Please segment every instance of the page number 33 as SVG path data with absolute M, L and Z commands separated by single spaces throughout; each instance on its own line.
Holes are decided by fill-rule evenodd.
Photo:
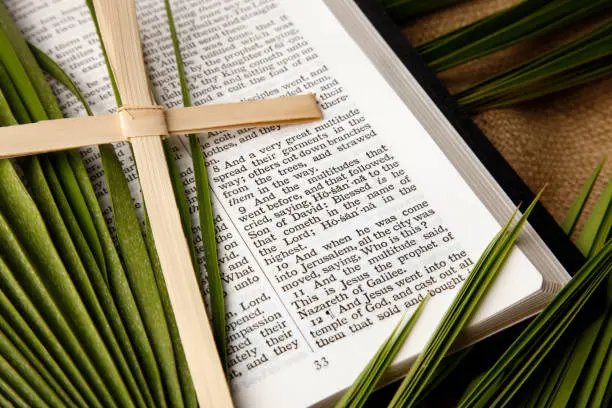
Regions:
M 329 366 L 329 361 L 324 357 L 314 361 L 314 366 L 316 370 L 320 370 L 325 368 Z

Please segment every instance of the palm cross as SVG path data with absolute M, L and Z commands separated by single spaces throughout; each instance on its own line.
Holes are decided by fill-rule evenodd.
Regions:
M 143 196 L 154 198 L 147 201 L 147 209 L 153 234 L 184 349 L 200 405 L 204 407 L 231 407 L 232 403 L 226 379 L 222 369 L 191 262 L 188 247 L 183 233 L 161 142 L 163 137 L 178 134 L 189 134 L 217 130 L 271 125 L 303 123 L 322 118 L 314 94 L 265 100 L 164 110 L 154 103 L 144 63 L 134 0 L 94 0 L 98 20 L 111 65 L 124 105 L 116 114 L 92 117 L 62 119 L 4 128 L 0 128 L 0 158 L 9 158 L 88 146 L 130 141 L 138 168 Z

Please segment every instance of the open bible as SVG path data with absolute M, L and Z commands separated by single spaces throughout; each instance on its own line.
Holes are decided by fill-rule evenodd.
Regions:
M 230 381 L 235 403 L 243 407 L 301 407 L 327 403 L 347 388 L 402 316 L 412 311 L 427 294 L 431 299 L 387 380 L 401 376 L 426 342 L 483 249 L 511 214 L 515 206 L 505 189 L 515 193 L 524 187 L 500 182 L 450 122 L 446 106 L 438 107 L 370 21 L 375 5 L 344 0 L 172 0 L 192 98 L 197 105 L 316 92 L 325 119 L 314 124 L 214 132 L 201 136 L 209 170 L 222 275 L 226 291 Z M 96 113 L 108 113 L 116 108 L 94 27 L 84 0 L 4 0 L 26 37 L 56 60 L 71 75 Z M 539 312 L 570 277 L 553 251 L 571 247 L 555 230 L 545 232 L 546 241 L 530 226 L 460 341 L 465 346 Z M 182 103 L 176 65 L 162 0 L 139 0 L 138 6 L 145 57 L 158 102 L 169 108 Z M 191 213 L 197 218 L 194 180 L 188 141 L 175 137 L 172 148 L 192 204 Z M 111 210 L 96 147 L 81 151 L 106 213 Z M 136 168 L 128 144 L 116 145 L 138 209 L 142 207 Z M 75 117 L 84 113 L 79 101 L 57 83 L 54 88 L 66 113 Z M 200 244 L 198 256 L 204 270 L 204 253 Z M 199 244 L 202 238 L 197 227 L 193 232 Z M 378 15 L 376 25 L 386 20 Z

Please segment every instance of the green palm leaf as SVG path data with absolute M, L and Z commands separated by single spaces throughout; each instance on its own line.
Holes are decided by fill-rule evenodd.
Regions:
M 153 267 L 153 269 L 157 283 L 161 301 L 164 309 L 170 333 L 173 340 L 173 346 L 175 354 L 178 374 L 183 398 L 184 407 L 191 408 L 191 407 L 198 408 L 197 397 L 180 337 L 180 336 L 167 289 L 160 262 L 152 239 L 148 239 L 152 236 L 152 230 L 147 218 L 146 226 L 147 238 L 146 240 Z
M 0 331 L 0 358 L 6 358 L 6 363 L 11 366 L 13 370 L 35 389 L 37 394 L 50 406 L 55 407 L 66 407 L 73 404 L 69 397 L 65 394 L 61 388 L 51 386 L 48 381 L 40 375 L 38 370 L 33 367 L 30 361 L 10 339 L 6 335 L 1 329 Z M 0 257 L 0 270 L 6 270 L 6 266 Z M 2 375 L 6 377 L 12 374 L 4 372 Z
M 4 170 L 3 187 L 14 190 L 4 194 L 13 194 L 21 199 L 20 205 L 8 204 L 4 200 L 3 213 L 8 214 L 21 236 L 20 240 L 28 246 L 31 254 L 45 267 L 41 269 L 52 273 L 43 274 L 46 278 L 46 282 L 34 286 L 47 286 L 51 292 L 45 296 L 55 298 L 59 304 L 66 306 L 62 312 L 67 314 L 74 323 L 88 348 L 92 347 L 97 350 L 96 363 L 108 373 L 111 386 L 116 391 L 118 400 L 131 401 L 112 359 L 109 355 L 105 353 L 107 349 L 81 301 L 80 297 L 58 258 L 51 239 L 48 235 L 43 222 L 28 222 L 32 216 L 37 214 L 37 210 L 27 207 L 30 199 L 9 162 L 3 161 L 2 169 Z M 39 161 L 35 158 L 27 159 L 26 173 L 29 177 L 32 189 L 39 198 L 39 204 L 46 214 L 50 214 L 53 220 L 47 224 L 58 228 L 57 232 L 66 238 L 65 243 L 70 246 L 71 241 L 66 231 L 62 230 L 63 222 L 58 209 L 54 203 L 51 191 L 45 180 Z M 13 78 L 11 83 L 17 83 L 22 80 L 31 85 L 28 79 L 18 70 L 23 67 L 11 45 L 7 44 L 8 48 L 3 49 L 2 58 L 4 64 L 13 67 L 8 76 Z M 82 358 L 82 349 L 73 341 L 73 351 Z M 93 379 L 99 379 L 90 366 L 84 363 Z M 56 320 L 65 331 L 70 331 L 62 320 Z M 7 27 L 6 16 L 2 14 L 1 19 L 3 27 Z M 5 31 L 1 30 L 3 39 L 8 40 Z M 3 115 L 4 120 L 11 116 L 8 112 Z M 10 111 L 9 107 L 4 104 L 4 111 Z M 65 332 L 72 340 L 76 339 Z M 5 125 L 14 124 L 9 121 Z M 6 10 L 0 7 L 0 12 Z M 57 310 L 54 306 L 50 310 Z
M 167 323 L 151 260 L 149 256 L 147 245 L 141 231 L 140 223 L 136 214 L 131 195 L 121 166 L 111 145 L 100 146 L 101 156 L 109 188 L 119 247 L 123 254 L 130 254 L 123 257 L 128 279 L 141 315 L 159 366 L 160 371 L 171 406 L 181 407 L 183 403 L 176 367 L 175 357 Z
M 9 395 L 5 393 L 5 389 L 3 388 L 7 385 L 0 379 L 0 406 L 8 408 L 13 408 L 16 406 L 9 400 L 10 396 Z
M 442 39 L 436 39 L 417 48 L 431 68 L 437 71 L 443 71 L 493 53 L 519 43 L 539 37 L 550 32 L 564 28 L 611 8 L 612 4 L 606 0 L 591 0 L 587 1 L 579 0 L 526 0 L 504 11 L 478 21 L 468 26 L 454 31 L 448 34 Z
M 612 311 L 608 305 L 607 311 L 604 315 L 604 322 L 600 329 L 598 338 L 594 347 L 591 351 L 591 355 L 585 368 L 584 377 L 582 382 L 579 386 L 572 401 L 572 406 L 577 407 L 602 407 L 604 396 L 612 375 L 612 367 L 609 360 L 609 350 L 612 343 Z
M 18 60 L 13 62 L 14 68 L 11 75 L 18 75 L 20 82 L 28 79 L 23 86 L 32 90 L 28 95 L 32 94 L 28 100 L 24 100 L 26 108 L 31 112 L 30 119 L 37 121 L 49 119 L 58 119 L 64 116 L 47 81 L 33 54 L 16 26 L 10 17 L 4 5 L 0 3 L 0 24 L 10 45 L 4 50 L 11 56 L 11 49 Z M 80 168 L 74 168 L 70 166 L 70 159 L 80 158 L 78 151 L 72 151 L 52 154 L 53 165 L 61 183 L 61 187 L 69 202 L 78 222 L 75 227 L 83 231 L 70 230 L 72 234 L 83 233 L 86 238 L 89 248 L 79 247 L 80 252 L 90 251 L 96 255 L 99 269 L 106 275 L 106 266 L 101 255 L 101 246 L 93 222 L 92 217 L 87 207 L 83 193 L 79 188 L 75 178 L 88 176 L 84 166 Z M 27 67 L 27 71 L 20 73 L 18 72 L 20 68 Z M 19 123 L 30 123 L 25 118 Z M 39 109 L 42 104 L 43 110 Z
M 603 310 L 599 310 L 596 318 L 582 334 L 580 338 L 581 346 L 590 352 L 586 358 L 580 361 L 583 365 L 581 382 L 577 382 L 578 376 L 573 377 L 574 383 L 578 383 L 575 393 L 571 395 L 574 406 L 602 406 L 605 395 L 612 373 L 608 360 L 609 356 L 609 350 L 612 345 L 612 274 L 606 286 L 607 294 L 607 301 Z M 601 250 L 604 245 L 604 239 L 612 236 L 612 181 L 611 181 L 595 206 L 593 212 L 579 238 L 579 242 L 590 247 L 587 255 L 591 256 Z M 565 400 L 569 399 L 568 395 Z
M 609 236 L 612 219 L 612 180 L 610 180 L 601 195 L 598 201 L 592 210 L 591 215 L 587 221 L 577 240 L 576 244 L 583 254 L 588 257 L 592 256 L 604 243 Z
M 65 264 L 69 269 L 81 296 L 109 348 L 110 352 L 117 364 L 138 406 L 150 405 L 152 401 L 144 376 L 135 357 L 129 340 L 125 334 L 125 330 L 116 310 L 112 296 L 100 272 L 93 261 L 93 255 L 78 251 L 72 244 L 67 231 L 54 227 L 61 224 L 58 219 L 58 223 L 49 223 L 51 234 L 56 230 L 55 242 L 59 250 L 64 253 Z M 62 190 L 53 168 L 44 156 L 41 163 L 50 186 L 56 186 L 52 189 L 59 210 L 68 224 L 72 224 L 73 230 L 79 234 L 80 230 L 75 224 L 77 223 L 66 197 L 61 194 Z M 92 265 L 88 273 L 80 260 L 89 254 Z M 85 242 L 85 237 L 81 234 L 74 237 L 75 241 Z M 126 355 L 131 356 L 131 369 L 127 362 Z M 111 316 L 115 331 L 111 326 L 108 316 Z M 116 334 L 121 336 L 121 344 Z M 145 395 L 141 394 L 146 390 Z M 138 376 L 138 381 L 134 378 Z
M 20 408 L 30 408 L 27 402 L 15 391 L 11 385 L 4 381 L 0 377 L 0 394 L 4 395 L 10 400 L 10 404 L 13 404 L 13 406 Z
M 409 407 L 414 406 L 424 392 L 440 362 L 449 350 L 460 332 L 468 322 L 479 303 L 509 254 L 527 218 L 537 202 L 537 198 L 528 208 L 525 213 L 512 229 L 510 223 L 504 227 L 498 236 L 489 246 L 476 264 L 422 353 L 419 356 L 400 386 L 389 406 L 394 407 Z
M 2 123 L 8 125 L 14 123 L 26 123 L 30 122 L 29 114 L 22 100 L 20 95 L 3 63 L 0 61 L 0 87 L 2 92 L 3 106 L 4 106 L 3 110 L 0 114 L 4 115 L 2 119 Z
M 70 356 L 66 352 L 43 318 L 20 285 L 6 269 L 0 273 L 0 313 L 3 317 L 2 322 L 4 332 L 16 342 L 17 336 L 34 351 L 53 375 L 69 393 L 74 400 L 83 402 L 83 397 L 87 400 L 89 405 L 95 407 L 101 405 Z M 2 186 L 10 191 L 16 199 L 21 200 L 24 196 L 18 193 L 25 191 L 10 162 L 3 159 L 0 163 L 0 176 L 3 181 Z M 5 125 L 16 123 L 9 110 L 5 100 L 0 92 L 0 117 Z M 12 298 L 28 318 L 29 323 L 25 320 L 4 292 L 10 293 Z M 25 212 L 21 213 L 23 217 L 36 218 L 37 211 L 32 204 L 29 210 L 32 214 Z M 54 316 L 60 326 L 65 328 L 66 324 L 60 316 Z M 50 312 L 54 314 L 59 314 L 55 306 L 48 303 L 46 307 L 51 307 Z M 9 229 L 5 228 L 6 236 L 9 240 L 13 239 Z M 10 327 L 15 328 L 15 334 L 11 335 Z M 76 384 L 80 391 L 75 388 L 72 383 Z M 39 339 L 44 339 L 44 345 Z M 86 367 L 92 367 L 82 362 Z M 4 219 L 0 214 L 0 220 Z M 52 323 L 56 320 L 51 318 Z M 10 247 L 6 246 L 5 251 Z
M 503 73 L 486 80 L 456 95 L 458 102 L 470 111 L 475 111 L 501 107 L 543 96 L 589 82 L 607 75 L 612 71 L 612 22 L 607 22 L 591 32 L 565 45 L 529 61 Z
M 78 177 L 73 174 L 71 164 L 68 159 L 71 155 L 59 154 L 52 155 L 54 165 L 57 164 L 58 174 L 63 176 L 59 178 L 70 187 L 63 192 L 71 192 L 72 201 L 72 206 L 64 205 L 63 209 L 72 208 L 87 208 L 87 204 L 83 205 L 86 198 L 81 195 L 80 187 L 87 186 L 87 182 L 88 176 L 83 165 L 79 158 L 72 154 L 72 164 L 75 169 L 80 170 Z M 39 205 L 43 208 L 48 208 L 52 211 L 45 213 L 49 216 L 54 216 L 55 221 L 47 224 L 61 234 L 61 219 L 56 216 L 57 212 L 52 205 L 53 200 L 49 194 L 47 194 L 48 188 L 45 188 L 45 177 L 43 176 L 42 169 L 38 164 L 36 159 L 27 159 L 26 164 L 25 172 L 34 183 L 29 183 L 34 186 L 35 197 L 38 197 Z M 140 371 L 136 358 L 128 353 L 131 362 L 133 370 L 139 378 L 139 381 L 141 385 L 140 389 L 134 385 L 133 374 L 126 365 L 124 357 L 118 349 L 116 340 L 113 339 L 113 336 L 108 329 L 108 324 L 103 323 L 101 327 L 110 343 L 114 358 L 120 366 L 124 377 L 129 384 L 132 394 L 136 396 L 138 400 L 141 389 L 146 390 L 146 384 L 141 375 L 139 377 Z M 61 186 L 54 178 L 51 183 L 54 188 L 52 192 L 57 199 L 62 199 L 62 193 Z M 73 251 L 62 251 L 61 253 L 65 256 L 73 254 L 72 269 L 78 269 L 78 255 Z M 61 245 L 70 245 L 70 241 L 65 234 L 56 242 Z M 72 226 L 72 235 L 78 236 L 79 231 L 75 223 L 68 224 Z M 54 177 L 50 169 L 56 169 L 47 165 L 45 168 L 50 177 Z M 95 195 L 89 185 L 89 203 Z M 104 318 L 102 314 L 98 313 L 98 320 L 103 322 Z M 168 377 L 172 379 L 172 375 L 173 370 L 167 370 L 169 373 Z M 93 300 L 96 296 L 87 296 L 86 300 Z M 124 349 L 126 349 L 130 342 L 122 342 L 121 344 L 125 345 Z M 86 248 L 80 248 L 80 253 L 86 253 Z M 25 55 L 28 53 L 21 48 L 21 53 Z M 112 370 L 104 370 L 112 374 Z M 130 309 L 124 308 L 124 312 Z M 159 393 L 162 387 L 158 387 Z M 145 402 L 140 402 L 141 406 Z M 86 280 L 80 281 L 86 283 Z M 44 88 L 41 93 L 45 92 Z M 77 205 L 73 204 L 77 201 Z M 78 201 L 82 202 L 79 205 Z M 98 286 L 103 288 L 103 285 Z
M 585 305 L 612 270 L 612 240 L 594 256 L 590 258 L 572 280 L 561 291 L 548 306 L 530 325 L 478 383 L 471 392 L 462 399 L 459 405 L 460 408 L 475 407 L 507 406 L 516 394 L 539 366 L 542 361 L 550 352 Z
M 567 406 L 573 394 L 579 379 L 587 363 L 588 359 L 601 327 L 604 321 L 605 313 L 601 313 L 599 317 L 588 325 L 577 337 L 573 343 L 565 347 L 564 354 L 564 359 L 568 358 L 567 368 L 561 374 L 558 378 L 551 378 L 550 381 L 557 384 L 556 390 L 549 398 L 549 405 L 553 407 L 560 406 Z
M 0 372 L 2 372 L 2 380 L 0 380 L 0 388 L 9 389 L 12 394 L 23 401 L 25 407 L 40 408 L 44 408 L 48 407 L 47 403 L 39 395 L 39 390 L 34 389 L 27 380 L 23 378 L 7 360 L 0 353 Z M 2 388 L 2 383 L 7 384 Z M 59 406 L 62 407 L 61 403 Z
M 79 100 L 90 117 L 93 114 L 87 102 L 77 86 L 66 72 L 50 57 L 44 52 L 37 47 L 31 44 L 27 44 L 41 69 L 59 82 L 71 92 Z
M 551 368 L 545 373 L 534 374 L 534 381 L 540 382 L 527 393 L 527 397 L 520 406 L 531 407 L 566 407 L 575 390 L 580 382 L 579 380 L 586 367 L 598 367 L 591 372 L 598 373 L 601 366 L 601 357 L 600 364 L 590 364 L 588 360 L 592 350 L 596 344 L 600 331 L 605 322 L 608 308 L 590 313 L 596 312 L 596 318 L 583 329 L 577 331 L 567 342 L 563 342 L 554 348 L 558 349 L 556 358 L 550 359 Z M 603 165 L 604 159 L 598 165 L 574 202 L 569 211 L 563 225 L 566 232 L 570 233 L 583 211 L 584 206 L 592 191 L 593 187 Z M 594 375 L 590 385 L 583 387 L 589 393 L 598 377 Z M 606 346 L 600 346 L 606 350 Z
M 584 209 L 586 203 L 590 196 L 598 177 L 605 162 L 605 158 L 600 161 L 587 181 L 581 189 L 578 195 L 570 207 L 566 216 L 561 225 L 562 228 L 566 234 L 571 235 Z
M 359 408 L 364 406 L 370 394 L 379 382 L 385 372 L 397 355 L 421 313 L 426 300 L 423 300 L 408 320 L 404 323 L 402 318 L 389 338 L 382 344 L 375 355 L 370 361 L 363 371 L 344 394 L 340 401 L 335 406 L 335 408 Z
M 125 326 L 129 336 L 132 340 L 135 354 L 141 362 L 149 387 L 140 384 L 143 389 L 151 388 L 158 404 L 164 404 L 165 399 L 160 372 L 143 323 L 122 265 L 100 208 L 88 177 L 78 180 L 86 199 L 88 208 L 92 211 L 96 231 L 99 235 L 103 253 L 109 266 L 109 276 L 108 281 L 109 287 L 115 298 L 119 315 L 126 322 Z M 31 46 L 35 50 L 34 54 L 46 72 L 56 79 L 76 96 L 82 103 L 87 113 L 91 115 L 91 110 L 79 89 L 65 72 L 48 56 L 42 51 Z M 115 154 L 110 148 L 103 146 L 100 151 L 112 161 Z M 70 161 L 73 166 L 84 166 L 81 159 Z M 126 340 L 121 341 L 128 348 L 130 343 Z M 107 184 L 116 184 L 112 181 L 107 180 Z M 126 353 L 132 360 L 131 352 Z M 111 316 L 117 316 L 112 311 Z M 121 333 L 121 328 L 117 329 Z
M 99 348 L 100 352 L 95 356 L 98 362 L 109 375 L 110 383 L 114 385 L 119 400 L 132 401 L 119 374 L 125 379 L 132 395 L 140 405 L 144 407 L 144 402 L 115 336 L 95 294 L 78 253 L 86 254 L 90 249 L 85 239 L 76 240 L 81 246 L 77 248 L 70 236 L 83 238 L 78 221 L 74 217 L 72 210 L 76 210 L 83 224 L 93 228 L 93 223 L 66 153 L 59 153 L 39 160 L 32 158 L 25 159 L 25 172 L 39 207 L 45 216 L 46 224 L 59 247 L 60 253 L 76 284 L 76 288 L 65 286 L 53 295 L 70 305 L 65 312 L 74 314 L 80 327 L 92 326 L 86 333 L 91 345 Z M 26 108 L 32 106 L 33 119 L 40 120 L 63 117 L 43 74 L 14 23 L 10 19 L 3 4 L 0 8 L 0 21 L 3 29 L 2 36 L 9 43 L 3 54 L 3 61 L 12 67 L 13 82 L 17 83 L 24 80 L 24 75 L 17 71 L 25 65 L 29 66 L 27 71 L 23 70 L 40 102 L 35 101 L 33 97 L 26 104 Z M 95 323 L 91 321 L 81 302 L 81 295 L 85 302 L 85 306 L 93 316 Z M 89 268 L 96 267 L 95 261 L 90 260 Z M 101 351 L 108 348 L 111 357 L 106 355 Z M 39 109 L 41 104 L 45 107 L 44 112 Z M 69 290 L 75 290 L 71 298 Z M 68 203 L 69 198 L 73 205 Z
M 389 407 L 406 407 L 413 406 L 422 401 L 429 387 L 439 384 L 439 378 L 443 378 L 451 372 L 453 367 L 458 367 L 451 360 L 446 370 L 441 362 L 453 344 L 457 336 L 468 321 L 509 254 L 527 218 L 538 201 L 534 201 L 514 227 L 510 226 L 516 214 L 488 246 L 476 264 L 425 348 L 411 368 L 406 378 L 402 382 Z M 400 332 L 399 325 L 383 345 L 337 406 L 361 406 L 384 372 L 391 363 L 395 354 L 404 341 L 417 316 L 416 312 L 407 325 Z
M 565 345 L 566 352 L 561 355 L 558 359 L 553 362 L 554 365 L 543 379 L 544 380 L 532 393 L 530 400 L 533 401 L 533 407 L 550 407 L 555 400 L 563 384 L 563 379 L 567 378 L 572 368 L 573 359 L 577 344 L 576 339 L 572 339 L 569 344 Z
M 65 355 L 59 351 L 60 359 L 65 364 L 63 368 L 74 372 L 71 367 L 74 361 L 100 398 L 106 404 L 113 406 L 114 402 L 94 365 L 84 347 L 88 337 L 96 337 L 91 325 L 84 325 L 80 332 L 72 329 L 63 314 L 66 300 L 62 299 L 57 300 L 51 290 L 65 294 L 71 308 L 75 298 L 70 292 L 76 293 L 58 256 L 46 230 L 41 216 L 9 161 L 3 160 L 0 164 L 0 177 L 3 181 L 0 185 L 0 240 L 3 258 L 11 263 L 10 267 L 14 274 L 1 273 L 3 288 L 32 324 L 36 325 L 39 331 L 45 333 L 56 333 L 62 343 L 59 349 L 66 348 L 72 357 L 60 358 Z M 36 247 L 39 254 L 35 268 L 3 214 L 12 219 L 19 218 L 29 223 L 32 227 L 17 225 L 27 236 L 28 244 Z M 47 288 L 38 272 L 51 278 L 51 284 L 56 283 L 55 287 Z M 105 347 L 97 339 L 98 355 L 104 356 Z M 44 265 L 39 265 L 42 258 L 48 258 L 49 262 Z M 52 335 L 43 338 L 47 341 L 56 338 Z M 80 375 L 73 374 L 73 379 L 79 380 Z M 109 380 L 114 371 L 108 370 Z M 84 307 L 80 306 L 77 311 L 82 311 Z M 46 329 L 48 323 L 52 331 Z M 94 402 L 98 399 L 90 397 Z M 84 387 L 85 392 L 90 387 Z
M 69 401 L 69 405 L 81 407 L 87 407 L 87 404 L 81 395 L 58 365 L 54 359 L 50 357 L 49 353 L 40 341 L 31 331 L 27 324 L 14 308 L 4 293 L 0 290 L 0 326 L 0 330 L 6 338 L 16 346 L 24 355 L 29 362 L 40 374 L 44 379 L 64 401 Z M 28 333 L 24 336 L 20 335 L 19 331 Z

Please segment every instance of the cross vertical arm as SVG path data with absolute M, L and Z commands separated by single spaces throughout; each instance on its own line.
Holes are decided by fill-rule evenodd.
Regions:
M 140 177 L 141 187 L 145 200 L 155 243 L 189 367 L 201 407 L 233 407 L 227 382 L 219 359 L 204 305 L 195 276 L 186 240 L 181 229 L 180 217 L 174 198 L 170 176 L 166 164 L 160 136 L 132 137 L 131 142 Z M 111 65 L 124 104 L 141 107 L 154 106 L 144 63 L 134 0 L 93 0 Z

